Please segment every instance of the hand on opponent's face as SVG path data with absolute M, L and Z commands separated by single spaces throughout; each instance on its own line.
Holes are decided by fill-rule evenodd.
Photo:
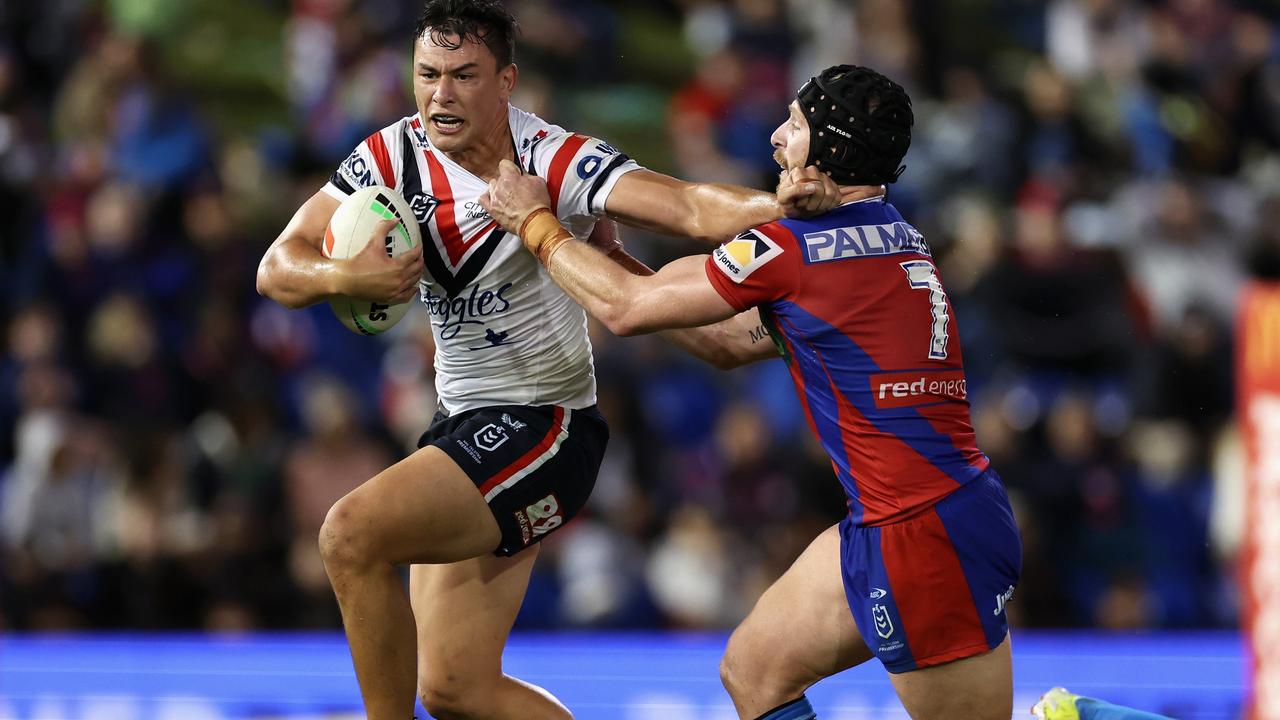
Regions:
M 825 173 L 812 166 L 801 168 L 794 168 L 782 171 L 779 176 L 779 183 L 776 190 L 777 199 L 787 217 L 796 218 L 810 217 L 830 211 L 845 201 L 840 187 Z
M 487 210 L 493 219 L 510 232 L 518 234 L 525 220 L 537 209 L 550 207 L 550 196 L 545 181 L 538 176 L 522 173 L 517 165 L 508 160 L 503 160 L 500 164 L 497 176 L 489 182 L 488 192 L 479 199 L 480 204 Z

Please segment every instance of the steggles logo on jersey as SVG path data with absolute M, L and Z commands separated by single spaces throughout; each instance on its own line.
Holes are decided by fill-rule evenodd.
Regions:
M 468 349 L 474 351 L 487 349 L 500 346 L 514 344 L 519 341 L 510 338 L 510 330 L 496 331 L 491 328 L 486 328 L 484 338 L 487 344 L 478 346 L 468 347 Z
M 758 232 L 752 230 L 743 233 L 733 240 L 723 244 L 716 249 L 713 254 L 715 266 L 736 283 L 740 283 L 757 269 L 782 253 L 782 249 L 774 242 Z
M 485 318 L 507 312 L 512 306 L 506 295 L 514 286 L 509 281 L 497 289 L 481 291 L 478 285 L 473 286 L 468 297 L 458 297 L 448 298 L 434 293 L 428 288 L 424 291 L 422 298 L 430 314 L 438 319 L 442 339 L 454 339 L 466 325 L 485 325 L 484 321 L 475 318 Z M 498 336 L 497 342 L 487 337 L 492 346 L 511 344 L 504 336 Z

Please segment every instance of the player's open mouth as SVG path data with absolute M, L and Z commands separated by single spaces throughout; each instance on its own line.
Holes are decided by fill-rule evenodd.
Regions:
M 446 134 L 451 134 L 457 132 L 462 126 L 465 121 L 461 118 L 456 116 L 445 114 L 436 114 L 431 116 L 431 122 L 439 132 Z

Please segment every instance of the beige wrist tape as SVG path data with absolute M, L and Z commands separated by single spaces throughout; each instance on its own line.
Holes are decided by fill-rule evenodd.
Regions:
M 553 213 L 547 208 L 540 208 L 529 215 L 522 224 L 519 233 L 525 245 L 539 260 L 545 267 L 548 263 L 553 252 L 573 238 L 572 234 L 561 225 Z

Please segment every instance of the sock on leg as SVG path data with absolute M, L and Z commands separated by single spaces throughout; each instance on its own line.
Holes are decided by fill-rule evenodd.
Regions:
M 801 697 L 783 704 L 761 715 L 757 720 L 816 720 L 816 715 L 811 705 L 805 696 Z

